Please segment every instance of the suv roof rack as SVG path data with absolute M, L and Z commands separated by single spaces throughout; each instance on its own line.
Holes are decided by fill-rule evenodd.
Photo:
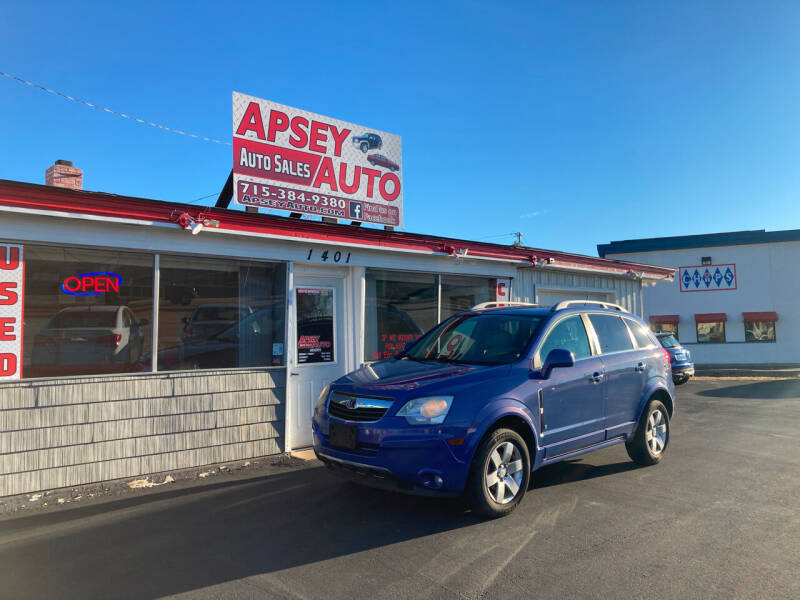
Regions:
M 629 312 L 619 304 L 596 300 L 566 300 L 560 302 L 552 307 L 552 310 L 555 311 L 563 309 L 573 305 L 598 305 L 604 308 L 617 310 L 623 312 Z
M 481 303 L 472 307 L 471 310 L 482 310 L 490 308 L 495 308 L 509 306 L 516 306 L 537 307 L 541 308 L 542 305 L 532 303 L 520 302 L 502 301 L 504 302 L 493 301 L 491 302 L 487 302 Z

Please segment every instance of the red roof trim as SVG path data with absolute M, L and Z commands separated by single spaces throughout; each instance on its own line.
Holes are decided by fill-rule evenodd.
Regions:
M 696 324 L 697 323 L 704 323 L 723 322 L 727 322 L 727 317 L 726 313 L 705 313 L 703 314 L 694 314 Z
M 648 318 L 651 323 L 667 324 L 679 324 L 680 319 L 680 315 L 652 315 Z
M 96 192 L 80 191 L 0 179 L 0 205 L 25 209 L 65 212 L 96 217 L 123 218 L 148 221 L 161 224 L 174 224 L 181 213 L 187 213 L 194 219 L 201 213 L 206 217 L 220 222 L 219 230 L 346 244 L 356 246 L 369 246 L 418 252 L 451 254 L 467 252 L 467 256 L 490 258 L 535 264 L 537 259 L 553 259 L 556 266 L 604 271 L 623 276 L 632 273 L 650 278 L 672 280 L 674 269 L 533 248 L 522 248 L 436 236 L 295 219 L 269 214 L 257 214 L 234 210 L 211 208 Z
M 743 321 L 748 322 L 778 322 L 778 316 L 776 312 L 772 311 L 766 311 L 764 312 L 742 312 Z

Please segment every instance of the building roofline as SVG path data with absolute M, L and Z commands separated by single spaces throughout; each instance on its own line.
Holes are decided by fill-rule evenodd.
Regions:
M 597 248 L 599 257 L 604 257 L 611 254 L 616 254 L 713 247 L 726 246 L 759 244 L 794 241 L 800 241 L 800 229 L 773 231 L 768 232 L 761 228 L 760 230 L 752 230 L 683 236 L 677 236 L 613 241 L 607 244 L 599 244 Z
M 334 243 L 401 251 L 503 260 L 514 263 L 527 263 L 534 267 L 543 262 L 545 267 L 588 269 L 620 276 L 640 276 L 648 279 L 673 280 L 674 269 L 536 248 L 522 248 L 462 239 L 321 222 L 262 213 L 249 213 L 242 211 L 81 190 L 73 190 L 31 183 L 0 179 L 0 208 L 58 213 L 93 219 L 105 218 L 112 222 L 133 222 L 144 225 L 181 227 L 177 222 L 180 215 L 187 214 L 194 219 L 203 218 L 219 221 L 219 230 L 227 233 Z

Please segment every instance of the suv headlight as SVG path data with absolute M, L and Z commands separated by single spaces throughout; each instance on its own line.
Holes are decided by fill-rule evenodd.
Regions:
M 397 416 L 405 417 L 409 424 L 439 424 L 443 423 L 450 409 L 453 400 L 453 396 L 432 396 L 413 399 L 409 401 L 398 411 Z
M 316 405 L 317 409 L 323 409 L 325 406 L 330 387 L 330 385 L 326 385 L 323 389 L 320 394 Z

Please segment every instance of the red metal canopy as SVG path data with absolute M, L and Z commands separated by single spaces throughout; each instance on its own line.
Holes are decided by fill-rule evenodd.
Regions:
M 743 312 L 742 314 L 744 322 L 778 322 L 778 316 L 776 312 L 772 311 L 766 311 L 764 312 Z
M 353 246 L 377 247 L 388 250 L 403 250 L 426 254 L 444 254 L 505 260 L 536 266 L 540 264 L 591 271 L 598 271 L 620 276 L 644 277 L 672 281 L 676 269 L 629 262 L 612 260 L 544 249 L 524 248 L 437 236 L 321 222 L 279 216 L 175 203 L 95 192 L 81 191 L 0 179 L 0 206 L 31 212 L 44 211 L 61 214 L 68 213 L 83 215 L 93 219 L 132 219 L 154 224 L 180 226 L 177 222 L 183 213 L 195 220 L 210 219 L 219 222 L 218 229 L 237 233 L 261 235 L 278 238 L 340 243 Z
M 678 324 L 680 320 L 679 315 L 650 315 L 649 320 L 651 323 L 666 324 Z
M 727 322 L 727 317 L 726 313 L 703 313 L 701 314 L 695 314 L 695 322 L 698 323 Z

